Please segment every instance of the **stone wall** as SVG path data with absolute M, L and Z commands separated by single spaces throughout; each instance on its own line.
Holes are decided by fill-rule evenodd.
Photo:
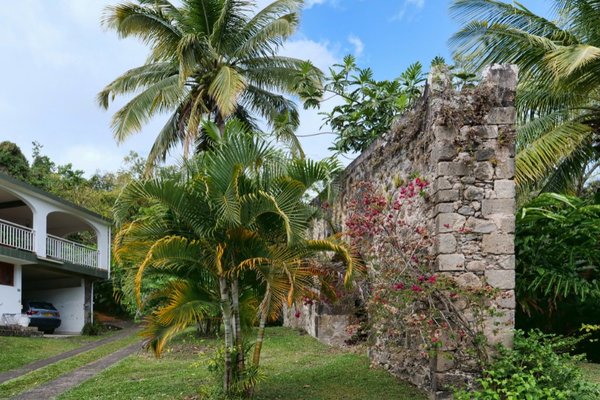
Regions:
M 486 320 L 483 329 L 489 343 L 511 344 L 515 303 L 514 289 L 515 273 L 514 245 L 515 211 L 514 154 L 516 112 L 514 106 L 517 72 L 515 67 L 495 65 L 485 69 L 479 86 L 455 91 L 447 71 L 432 71 L 425 93 L 420 102 L 396 123 L 388 134 L 381 138 L 349 165 L 340 179 L 341 189 L 336 202 L 331 206 L 333 226 L 340 230 L 344 227 L 348 203 L 353 197 L 358 182 L 369 181 L 384 192 L 391 193 L 398 179 L 418 173 L 432 183 L 431 200 L 425 212 L 434 238 L 430 253 L 434 260 L 433 271 L 451 276 L 463 285 L 490 285 L 500 294 L 490 301 L 497 312 Z M 386 337 L 377 337 L 370 350 L 372 364 L 383 366 L 396 375 L 430 391 L 434 398 L 447 398 L 451 386 L 471 381 L 476 371 L 442 354 L 419 362 L 410 346 L 399 352 L 386 346 Z M 306 328 L 309 333 L 327 343 L 341 344 L 347 336 L 343 322 L 350 323 L 351 318 L 318 305 L 305 305 L 294 317 L 295 309 L 286 315 L 285 325 Z M 325 221 L 317 221 L 313 227 L 313 237 L 327 237 L 333 231 Z

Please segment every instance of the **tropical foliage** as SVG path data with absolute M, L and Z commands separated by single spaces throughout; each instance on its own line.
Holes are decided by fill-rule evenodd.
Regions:
M 0 171 L 21 180 L 27 180 L 29 176 L 29 163 L 19 147 L 14 143 L 8 141 L 0 142 Z
M 582 338 L 576 339 L 544 334 L 538 331 L 533 331 L 526 335 L 521 331 L 516 330 L 513 349 L 500 348 L 498 358 L 485 369 L 477 390 L 462 390 L 454 394 L 457 400 L 485 400 L 524 399 L 549 400 L 559 399 L 590 400 L 600 398 L 600 386 L 586 381 L 578 365 L 584 357 L 568 354 Z
M 545 193 L 528 203 L 517 213 L 516 250 L 517 277 L 516 281 L 517 299 L 520 305 L 517 311 L 516 323 L 519 328 L 529 330 L 536 328 L 548 332 L 559 333 L 565 335 L 579 335 L 582 324 L 600 324 L 600 316 L 597 305 L 600 298 L 600 287 L 598 283 L 600 262 L 600 198 L 593 196 L 580 198 L 549 193 Z M 600 350 L 596 344 L 585 341 L 579 344 L 578 349 L 586 352 L 588 356 L 595 361 L 600 360 Z
M 528 312 L 533 309 L 549 314 L 562 302 L 572 297 L 584 302 L 587 298 L 599 299 L 600 293 L 600 205 L 592 199 L 586 199 L 550 193 L 545 193 L 530 202 L 517 213 L 516 246 L 517 274 L 517 297 L 523 309 Z
M 585 182 L 591 178 L 600 166 L 600 157 L 597 126 L 600 115 L 598 105 L 600 54 L 600 35 L 597 28 L 600 20 L 600 2 L 593 0 L 553 0 L 556 20 L 538 16 L 517 2 L 511 4 L 496 0 L 454 0 L 452 10 L 464 27 L 450 39 L 456 54 L 478 69 L 492 63 L 514 63 L 520 67 L 520 77 L 517 95 L 517 106 L 520 124 L 517 137 L 516 178 L 521 188 L 541 188 L 548 191 L 562 191 L 581 192 Z
M 304 103 L 306 107 L 318 107 L 322 102 L 337 98 L 342 99 L 342 104 L 335 106 L 330 113 L 324 113 L 323 123 L 331 127 L 336 136 L 331 150 L 342 153 L 363 151 L 377 138 L 389 130 L 395 118 L 403 111 L 414 103 L 421 95 L 425 78 L 421 64 L 417 62 L 411 65 L 395 80 L 376 80 L 371 69 L 358 67 L 354 56 L 348 55 L 344 59 L 342 64 L 336 64 L 329 69 L 330 76 L 326 77 L 325 84 L 323 90 L 305 90 L 304 94 L 307 99 Z
M 159 355 L 166 341 L 186 327 L 199 321 L 218 317 L 224 328 L 224 344 L 223 391 L 228 394 L 237 392 L 248 393 L 255 382 L 266 321 L 270 317 L 275 317 L 284 303 L 291 304 L 313 285 L 315 275 L 322 276 L 321 283 L 325 285 L 332 275 L 319 270 L 309 257 L 319 251 L 333 251 L 341 256 L 346 266 L 344 280 L 348 285 L 357 263 L 347 246 L 335 239 L 307 240 L 305 234 L 309 220 L 317 210 L 303 201 L 305 194 L 319 182 L 328 182 L 332 167 L 330 163 L 289 158 L 253 136 L 242 123 L 232 120 L 225 124 L 226 140 L 209 152 L 203 153 L 183 165 L 180 173 L 130 183 L 123 191 L 115 206 L 115 218 L 122 224 L 115 240 L 115 253 L 120 262 L 135 265 L 132 287 L 141 303 L 145 276 L 159 274 L 166 278 L 164 285 L 148 293 L 147 299 L 157 302 L 144 333 L 155 352 Z M 257 314 L 259 329 L 251 367 L 246 365 L 242 325 L 253 323 Z M 141 204 L 152 210 L 128 222 L 130 212 Z
M 86 177 L 83 170 L 75 169 L 72 164 L 58 164 L 43 154 L 43 146 L 37 142 L 33 142 L 32 161 L 30 165 L 19 147 L 11 142 L 1 142 L 0 147 L 0 171 L 8 174 L 17 179 L 21 180 L 41 189 L 109 218 L 112 214 L 112 207 L 121 188 L 129 181 L 139 175 L 141 159 L 137 154 L 132 153 L 124 159 L 124 166 L 115 172 L 97 172 L 90 177 Z
M 302 0 L 277 0 L 255 13 L 255 2 L 243 0 L 182 0 L 180 8 L 166 0 L 138 0 L 107 7 L 102 24 L 122 37 L 136 37 L 150 47 L 147 62 L 142 66 L 129 70 L 109 84 L 98 94 L 98 103 L 106 109 L 116 96 L 134 94 L 133 98 L 114 115 L 112 125 L 115 138 L 121 142 L 140 130 L 149 119 L 160 113 L 169 113 L 169 118 L 155 140 L 148 159 L 150 166 L 163 159 L 176 144 L 184 144 L 184 155 L 193 146 L 199 149 L 207 147 L 202 130 L 202 121 L 209 120 L 215 122 L 221 130 L 228 119 L 235 117 L 253 126 L 255 117 L 261 117 L 271 124 L 284 120 L 294 128 L 299 124 L 295 103 L 284 95 L 292 95 L 309 86 L 320 87 L 320 71 L 306 61 L 276 55 L 279 48 L 297 27 Z M 299 144 L 288 129 L 277 129 L 277 135 L 298 148 Z

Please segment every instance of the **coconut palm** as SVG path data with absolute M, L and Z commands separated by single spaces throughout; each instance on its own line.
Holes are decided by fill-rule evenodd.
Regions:
M 548 190 L 581 190 L 586 179 L 592 176 L 600 158 L 598 140 L 600 69 L 600 2 L 593 0 L 554 0 L 555 20 L 538 16 L 517 2 L 510 4 L 495 0 L 455 0 L 451 9 L 464 27 L 450 39 L 456 55 L 478 69 L 492 63 L 514 63 L 520 67 L 520 79 L 517 92 L 517 107 L 519 118 L 516 164 L 516 179 L 521 188 L 534 186 Z
M 248 133 L 240 122 L 230 121 L 225 124 L 223 141 L 210 152 L 206 152 L 187 162 L 179 176 L 163 176 L 130 184 L 125 188 L 115 206 L 116 221 L 123 221 L 141 204 L 151 205 L 155 210 L 121 226 L 115 242 L 115 249 L 118 259 L 138 265 L 134 284 L 139 300 L 145 274 L 152 270 L 178 276 L 168 282 L 169 292 L 162 296 L 168 300 L 160 305 L 149 320 L 149 326 L 145 333 L 158 354 L 166 341 L 189 324 L 214 315 L 215 307 L 219 307 L 224 330 L 225 346 L 224 390 L 228 393 L 245 370 L 242 334 L 243 308 L 240 299 L 249 293 L 255 296 L 261 326 L 253 363 L 257 366 L 267 315 L 276 313 L 284 300 L 291 302 L 311 285 L 316 268 L 306 258 L 320 251 L 335 251 L 346 263 L 345 282 L 349 282 L 357 263 L 347 246 L 335 239 L 309 240 L 305 237 L 308 221 L 315 215 L 316 209 L 303 201 L 308 191 L 318 183 L 327 180 L 331 167 L 327 162 L 315 162 L 301 159 L 291 160 Z
M 247 0 L 182 0 L 182 5 L 177 7 L 167 0 L 135 0 L 106 8 L 103 20 L 104 26 L 117 32 L 120 37 L 136 37 L 151 48 L 145 65 L 131 69 L 107 85 L 98 95 L 98 103 L 106 109 L 116 96 L 134 94 L 133 98 L 114 114 L 112 126 L 116 140 L 121 142 L 140 130 L 146 122 L 157 114 L 168 113 L 169 117 L 153 144 L 148 160 L 150 166 L 163 158 L 174 145 L 183 143 L 185 156 L 188 150 L 202 135 L 201 123 L 206 120 L 214 121 L 222 130 L 226 120 L 235 117 L 252 125 L 256 116 L 272 123 L 285 114 L 294 126 L 298 127 L 298 114 L 294 102 L 284 95 L 294 95 L 307 86 L 320 85 L 322 73 L 306 61 L 277 55 L 279 48 L 296 29 L 303 0 L 277 0 L 254 14 L 255 2 Z M 297 141 L 288 136 L 282 139 L 297 145 Z

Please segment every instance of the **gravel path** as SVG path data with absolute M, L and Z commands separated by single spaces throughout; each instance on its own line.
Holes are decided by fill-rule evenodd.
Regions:
M 0 384 L 46 366 L 96 348 L 107 343 L 109 343 L 132 334 L 135 330 L 139 329 L 136 327 L 132 327 L 121 330 L 121 331 L 103 339 L 89 343 L 83 346 L 45 359 L 39 360 L 19 368 L 1 373 L 0 374 Z
M 12 398 L 15 400 L 50 400 L 55 398 L 66 391 L 76 386 L 93 377 L 107 368 L 141 349 L 141 341 L 119 350 L 107 356 L 86 365 L 39 386 L 29 391 L 23 393 Z

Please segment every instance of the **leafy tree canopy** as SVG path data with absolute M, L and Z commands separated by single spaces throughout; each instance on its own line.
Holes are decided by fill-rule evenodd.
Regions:
M 27 180 L 29 176 L 29 163 L 19 147 L 14 142 L 5 141 L 0 143 L 0 172 L 3 172 L 21 180 Z
M 330 113 L 323 113 L 323 121 L 325 125 L 329 125 L 336 135 L 333 145 L 330 149 L 342 153 L 363 151 L 378 137 L 389 130 L 394 119 L 421 96 L 422 84 L 425 80 L 425 75 L 419 62 L 414 63 L 395 80 L 375 80 L 371 68 L 360 68 L 356 63 L 356 59 L 349 54 L 344 59 L 342 64 L 337 64 L 330 68 L 329 75 L 325 80 L 324 90 L 308 90 L 304 92 L 306 98 L 305 107 L 319 107 L 323 102 L 335 97 L 342 98 L 343 104 L 334 107 Z

